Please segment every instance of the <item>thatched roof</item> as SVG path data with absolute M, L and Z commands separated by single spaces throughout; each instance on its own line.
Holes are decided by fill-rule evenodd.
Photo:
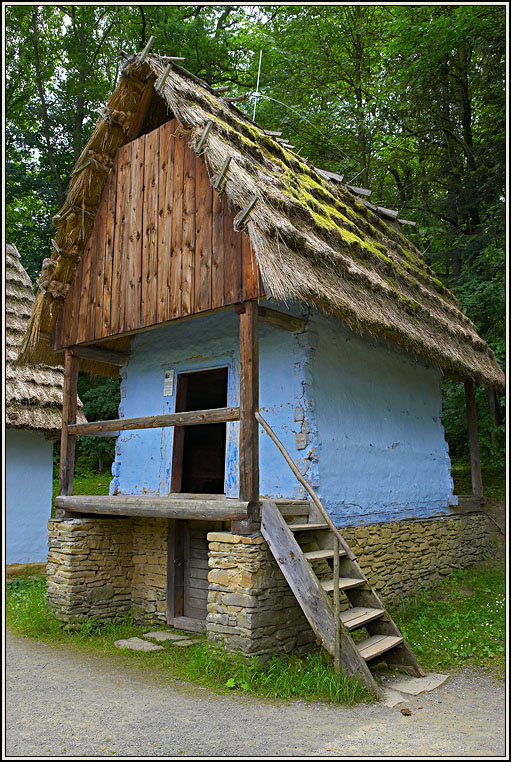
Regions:
M 231 159 L 223 189 L 233 206 L 242 211 L 255 195 L 257 199 L 246 226 L 268 297 L 305 302 L 341 318 L 353 329 L 392 341 L 439 366 L 446 374 L 502 389 L 505 378 L 490 348 L 479 337 L 473 324 L 459 309 L 454 295 L 436 278 L 413 243 L 402 234 L 398 224 L 386 220 L 362 203 L 349 188 L 327 178 L 301 157 L 277 142 L 208 85 L 173 63 L 162 87 L 158 83 L 169 62 L 161 56 L 149 56 L 141 63 L 137 56 L 129 60 L 94 132 L 77 163 L 63 208 L 56 219 L 56 249 L 43 268 L 42 283 L 46 293 L 40 292 L 21 358 L 30 361 L 51 357 L 48 342 L 93 221 L 107 174 L 117 149 L 133 136 L 132 124 L 137 121 L 137 112 L 154 83 L 155 89 L 144 130 L 155 127 L 174 115 L 196 150 L 207 125 L 212 123 L 200 149 L 211 177 L 218 173 L 228 155 Z M 76 258 L 58 252 L 60 248 L 71 252 Z
M 16 365 L 16 361 L 35 301 L 31 280 L 21 263 L 19 253 L 14 245 L 6 244 L 5 276 L 5 292 L 6 296 L 5 313 L 6 358 L 5 379 L 6 427 L 11 428 L 50 432 L 57 431 L 61 429 L 62 409 L 63 369 L 40 364 L 32 367 Z M 80 402 L 79 421 L 86 422 Z

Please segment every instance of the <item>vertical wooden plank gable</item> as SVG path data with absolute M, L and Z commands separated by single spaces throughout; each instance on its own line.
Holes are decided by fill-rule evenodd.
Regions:
M 158 322 L 158 221 L 159 187 L 159 163 L 160 129 L 148 133 L 145 137 L 143 216 L 142 267 L 142 288 L 141 325 L 147 326 Z
M 182 228 L 183 232 L 182 253 L 182 294 L 181 315 L 190 315 L 195 311 L 194 296 L 195 253 L 196 217 L 196 194 L 195 190 L 197 157 L 185 142 L 183 174 L 183 213 Z
M 184 187 L 183 183 L 184 155 L 186 146 L 184 138 L 176 136 L 174 142 L 173 191 L 172 238 L 171 269 L 170 286 L 170 312 L 169 319 L 181 316 L 181 284 L 182 272 L 183 210 L 183 195 Z
M 158 282 L 157 305 L 157 322 L 164 322 L 170 313 L 170 280 L 171 266 L 173 197 L 172 193 L 173 183 L 174 143 L 173 133 L 176 128 L 176 120 L 172 120 L 160 127 L 160 150 L 158 196 Z
M 115 232 L 113 246 L 113 264 L 110 315 L 110 335 L 114 335 L 120 332 L 122 323 L 124 310 L 122 285 L 123 279 L 123 272 L 125 268 L 124 253 L 126 249 L 126 220 L 127 208 L 126 199 L 129 183 L 129 169 L 130 143 L 118 150 L 118 162 L 115 222 Z
M 195 251 L 195 312 L 211 309 L 211 276 L 212 242 L 213 228 L 212 223 L 213 201 L 213 191 L 204 161 L 198 160 L 196 172 L 196 228 Z
M 143 274 L 141 262 L 142 258 L 143 236 L 143 210 L 145 201 L 144 186 L 144 174 L 146 141 L 144 137 L 128 144 L 129 156 L 128 188 L 126 190 L 126 211 L 125 246 L 123 254 L 124 264 L 123 289 L 123 316 L 122 320 L 123 330 L 132 330 L 140 327 L 142 288 L 142 280 Z
M 109 187 L 107 209 L 105 253 L 104 283 L 103 290 L 102 323 L 97 335 L 99 337 L 109 336 L 110 330 L 110 314 L 112 291 L 113 263 L 114 253 L 115 222 L 117 189 L 117 174 L 119 159 L 119 153 L 115 158 L 111 173 L 107 181 Z

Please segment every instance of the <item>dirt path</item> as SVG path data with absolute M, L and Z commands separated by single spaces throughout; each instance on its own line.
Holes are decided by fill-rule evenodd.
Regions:
M 494 758 L 505 756 L 505 685 L 482 674 L 466 671 L 455 675 L 437 690 L 412 699 L 407 705 L 414 713 L 406 718 L 398 710 L 379 705 L 362 705 L 351 709 L 299 702 L 268 702 L 244 696 L 218 696 L 206 690 L 187 685 L 167 682 L 160 676 L 120 666 L 109 657 L 84 654 L 67 647 L 51 646 L 6 634 L 6 755 L 27 757 L 112 756 L 217 756 L 221 757 L 258 756 L 360 756 L 364 757 L 399 756 L 488 756 Z

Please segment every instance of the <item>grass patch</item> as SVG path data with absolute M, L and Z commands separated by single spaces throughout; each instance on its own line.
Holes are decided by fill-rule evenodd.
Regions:
M 73 483 L 73 495 L 109 495 L 109 487 L 112 477 L 111 472 L 101 472 L 90 475 L 82 476 L 75 476 Z M 58 477 L 53 479 L 53 501 L 58 493 L 59 481 Z
M 392 615 L 425 670 L 454 669 L 467 665 L 477 666 L 492 671 L 499 677 L 505 677 L 505 570 L 504 559 L 499 559 L 474 565 L 464 570 L 456 570 L 450 578 L 402 602 Z
M 67 631 L 62 628 L 54 613 L 45 608 L 45 578 L 41 576 L 32 578 L 18 578 L 7 583 L 6 610 L 6 625 L 18 634 L 57 644 L 68 644 L 88 652 L 93 651 L 110 656 L 127 666 L 153 670 L 168 678 L 182 680 L 204 686 L 218 692 L 235 692 L 273 699 L 319 701 L 348 705 L 372 701 L 371 693 L 357 680 L 342 674 L 336 677 L 329 659 L 319 653 L 303 657 L 292 655 L 273 655 L 262 665 L 254 658 L 248 661 L 240 654 L 229 653 L 221 646 L 208 641 L 203 636 L 198 643 L 185 649 L 178 649 L 167 641 L 163 646 L 163 651 L 151 652 L 122 651 L 114 646 L 114 641 L 135 636 L 141 637 L 147 629 L 135 625 L 132 616 L 126 616 L 121 623 L 104 622 L 91 618 L 76 631 Z
M 497 500 L 505 500 L 506 494 L 506 479 L 505 468 L 488 465 L 481 465 L 482 474 L 483 490 L 486 498 Z M 451 472 L 454 483 L 454 494 L 461 495 L 472 495 L 472 489 L 470 463 L 460 462 L 453 462 L 451 466 Z

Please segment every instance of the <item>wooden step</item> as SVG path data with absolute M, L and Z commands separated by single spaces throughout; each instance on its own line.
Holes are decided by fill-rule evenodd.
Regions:
M 363 579 L 351 578 L 347 578 L 339 577 L 339 589 L 341 590 L 366 584 L 366 581 Z M 325 592 L 329 592 L 333 591 L 334 587 L 334 579 L 320 582 L 321 586 Z
M 309 561 L 326 559 L 334 557 L 333 549 L 323 549 L 303 553 L 304 557 Z M 339 548 L 339 556 L 344 556 L 347 554 L 343 549 Z
M 362 607 L 356 606 L 341 612 L 340 617 L 343 624 L 349 630 L 353 630 L 363 626 L 369 622 L 379 618 L 385 613 L 384 609 L 369 607 Z
M 289 529 L 294 532 L 307 531 L 329 530 L 328 524 L 312 523 L 303 523 L 301 524 L 289 524 Z
M 404 641 L 404 638 L 399 636 L 379 635 L 374 635 L 357 644 L 357 648 L 362 658 L 366 661 L 370 660 L 400 644 Z

